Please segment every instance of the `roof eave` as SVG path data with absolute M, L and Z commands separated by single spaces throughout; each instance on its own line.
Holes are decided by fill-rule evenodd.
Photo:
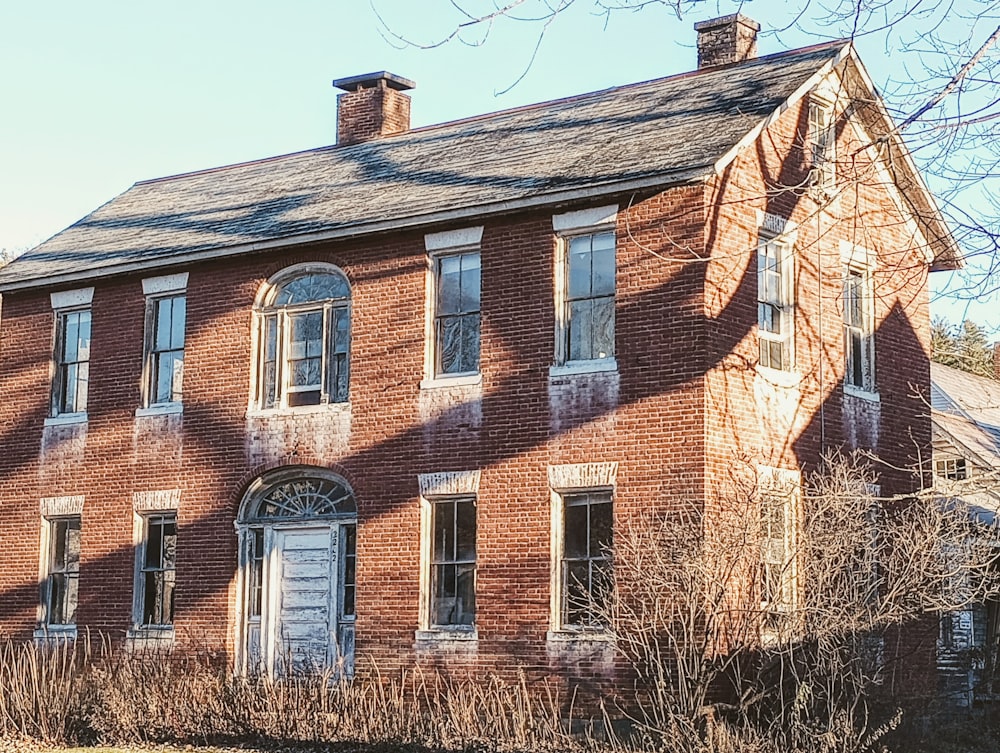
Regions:
M 150 270 L 184 266 L 194 263 L 306 245 L 449 223 L 469 219 L 491 217 L 526 210 L 648 189 L 666 188 L 703 181 L 712 174 L 712 165 L 705 165 L 648 177 L 538 194 L 521 198 L 371 222 L 347 225 L 322 231 L 234 245 L 209 248 L 158 258 L 137 260 L 89 270 L 0 282 L 0 294 L 61 286 Z

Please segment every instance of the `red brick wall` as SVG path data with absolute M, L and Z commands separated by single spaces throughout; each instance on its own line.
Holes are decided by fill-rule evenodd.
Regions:
M 839 239 L 856 240 L 880 254 L 877 358 L 881 408 L 877 449 L 899 466 L 929 443 L 929 427 L 908 383 L 926 384 L 928 322 L 925 272 L 894 222 L 895 210 L 876 182 L 860 181 L 829 218 L 803 191 L 771 191 L 802 182 L 803 114 L 792 107 L 716 181 L 650 195 L 619 197 L 618 244 L 617 376 L 549 377 L 554 346 L 552 211 L 486 220 L 482 241 L 482 390 L 478 409 L 422 393 L 426 257 L 422 233 L 408 232 L 190 265 L 183 418 L 135 418 L 140 392 L 144 305 L 140 275 L 95 283 L 89 419 L 85 434 L 39 456 L 48 404 L 53 318 L 47 292 L 5 295 L 0 335 L 1 427 L 0 631 L 26 637 L 34 626 L 37 589 L 40 497 L 85 494 L 79 624 L 121 636 L 129 625 L 132 597 L 132 493 L 180 488 L 176 626 L 179 638 L 232 645 L 237 555 L 233 523 L 244 488 L 264 468 L 286 463 L 333 467 L 350 481 L 359 499 L 357 653 L 376 658 L 382 670 L 419 661 L 586 678 L 611 674 L 608 651 L 549 646 L 550 494 L 546 468 L 552 464 L 612 461 L 620 463 L 615 500 L 616 526 L 639 513 L 705 497 L 710 480 L 724 478 L 737 459 L 785 466 L 814 465 L 821 448 L 844 443 Z M 264 280 L 292 263 L 330 261 L 344 270 L 352 285 L 350 432 L 344 437 L 344 424 L 248 419 L 253 300 Z M 478 504 L 477 651 L 457 658 L 428 648 L 414 653 L 414 631 L 418 625 L 419 537 L 418 473 L 483 469 Z M 803 377 L 789 432 L 770 432 L 755 393 L 757 208 L 799 222 L 797 348 Z M 886 476 L 883 482 L 897 490 L 908 479 Z M 864 225 L 846 221 L 857 205 Z
M 0 407 L 5 432 L 0 503 L 7 519 L 0 558 L 0 630 L 25 637 L 34 626 L 40 497 L 68 494 L 85 495 L 79 624 L 121 636 L 129 625 L 132 597 L 132 493 L 180 487 L 176 631 L 180 639 L 230 644 L 235 605 L 236 536 L 232 525 L 243 489 L 260 471 L 248 432 L 252 305 L 259 287 L 270 275 L 296 262 L 325 261 L 340 265 L 352 283 L 350 438 L 339 444 L 317 432 L 296 432 L 280 453 L 270 447 L 271 460 L 331 466 L 347 477 L 359 498 L 357 652 L 378 658 L 382 668 L 411 663 L 418 616 L 419 512 L 417 474 L 436 471 L 483 469 L 478 504 L 478 654 L 450 663 L 533 668 L 535 677 L 549 673 L 607 674 L 608 655 L 565 648 L 547 651 L 550 568 L 550 464 L 619 461 L 615 505 L 620 525 L 628 516 L 681 498 L 700 498 L 703 480 L 702 360 L 691 347 L 706 342 L 701 302 L 702 278 L 699 268 L 668 260 L 678 239 L 698 253 L 703 223 L 701 188 L 680 188 L 636 202 L 618 216 L 618 400 L 609 400 L 603 376 L 563 377 L 551 388 L 548 370 L 554 357 L 552 212 L 487 222 L 482 241 L 482 392 L 480 425 L 470 427 L 462 405 L 447 406 L 432 419 L 421 406 L 426 256 L 421 232 L 192 265 L 189 271 L 183 417 L 134 417 L 140 394 L 144 304 L 140 276 L 95 283 L 89 419 L 83 453 L 57 463 L 39 455 L 47 406 L 53 317 L 47 291 L 6 296 L 0 355 L 0 387 L 8 398 Z M 427 662 L 441 659 L 433 649 L 419 654 Z M 267 421 L 254 424 L 254 432 L 268 431 Z
M 362 88 L 338 95 L 338 127 L 337 144 L 344 145 L 358 143 L 378 137 L 407 131 L 410 126 L 410 114 L 411 98 L 407 95 L 381 83 L 371 88 Z

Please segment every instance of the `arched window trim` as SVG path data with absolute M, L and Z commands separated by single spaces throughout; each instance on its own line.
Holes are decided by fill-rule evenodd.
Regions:
M 246 491 L 237 520 L 237 526 L 256 526 L 286 522 L 334 519 L 354 519 L 357 515 L 356 496 L 350 484 L 340 475 L 320 468 L 297 466 L 296 467 L 268 473 L 256 479 Z M 323 485 L 333 485 L 325 496 L 331 497 L 335 512 L 323 513 L 307 512 L 299 515 L 261 515 L 261 508 L 272 494 L 284 487 L 294 484 L 307 484 L 311 482 L 319 482 L 321 490 Z
M 286 267 L 270 277 L 259 289 L 254 306 L 254 342 L 255 364 L 251 408 L 259 410 L 283 409 L 347 402 L 349 398 L 349 370 L 351 327 L 351 287 L 349 279 L 342 269 L 330 263 L 308 262 Z M 344 281 L 347 296 L 284 304 L 274 303 L 283 286 L 310 274 L 336 275 Z

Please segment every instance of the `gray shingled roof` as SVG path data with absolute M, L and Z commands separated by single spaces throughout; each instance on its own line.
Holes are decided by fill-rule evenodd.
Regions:
M 237 165 L 139 183 L 0 270 L 0 291 L 105 276 L 140 266 L 159 267 L 212 255 L 242 253 L 292 240 L 307 241 L 323 234 L 354 235 L 390 226 L 412 226 L 463 215 L 472 216 L 643 186 L 665 185 L 707 177 L 715 163 L 845 46 L 842 41 L 766 57 L 749 62 L 642 83 L 412 131 L 358 145 L 328 147 Z
M 1000 469 L 1000 381 L 975 375 L 937 363 L 931 363 L 933 423 L 967 450 L 975 454 L 980 463 L 995 469 Z

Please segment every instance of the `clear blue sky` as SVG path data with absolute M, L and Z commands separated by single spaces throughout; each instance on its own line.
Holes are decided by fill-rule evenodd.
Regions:
M 369 0 L 175 0 L 169 4 L 118 0 L 0 2 L 0 247 L 18 251 L 44 240 L 139 180 L 279 154 L 332 143 L 335 135 L 335 91 L 331 79 L 383 69 L 414 79 L 413 125 L 423 125 L 689 70 L 695 66 L 693 22 L 735 10 L 731 2 L 704 2 L 680 20 L 664 5 L 598 19 L 589 0 L 579 3 L 553 25 L 529 68 L 536 28 L 526 24 L 499 25 L 481 47 L 455 43 L 427 50 L 390 44 L 381 34 Z M 420 42 L 444 36 L 456 18 L 447 0 L 373 0 L 390 27 Z M 766 34 L 790 22 L 790 3 L 750 2 L 742 10 L 762 23 L 761 55 L 819 40 L 796 29 Z M 886 38 L 874 35 L 858 43 L 876 82 L 890 68 L 899 75 L 899 56 L 886 56 Z M 993 303 L 968 310 L 977 319 L 1000 326 L 1000 307 Z M 938 309 L 956 320 L 964 310 L 954 306 Z M 839 37 L 849 30 L 830 25 L 827 37 Z M 527 75 L 509 91 L 498 94 L 515 82 L 527 66 Z

